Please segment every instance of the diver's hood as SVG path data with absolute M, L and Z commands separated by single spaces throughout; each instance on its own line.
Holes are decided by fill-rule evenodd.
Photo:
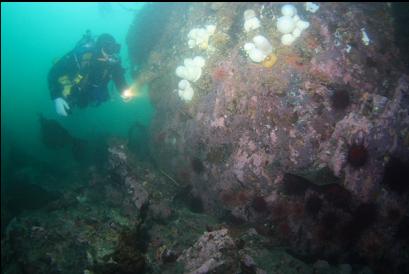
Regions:
M 96 47 L 100 49 L 103 49 L 106 54 L 111 55 L 118 54 L 120 50 L 120 45 L 117 43 L 116 42 L 113 36 L 109 34 L 101 34 L 98 38 L 97 42 L 96 43 Z

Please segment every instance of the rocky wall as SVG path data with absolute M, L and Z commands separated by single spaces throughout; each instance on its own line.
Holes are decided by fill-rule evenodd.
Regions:
M 269 224 L 269 233 L 277 232 L 282 235 L 299 254 L 318 253 L 330 257 L 334 254 L 344 254 L 343 258 L 350 256 L 348 250 L 352 241 L 355 252 L 374 262 L 382 256 L 394 262 L 392 253 L 401 248 L 396 237 L 407 221 L 408 207 L 409 115 L 409 82 L 408 69 L 401 60 L 399 51 L 394 44 L 394 32 L 391 5 L 386 3 L 374 4 L 322 3 L 316 12 L 308 12 L 304 3 L 294 3 L 300 18 L 309 22 L 309 27 L 289 46 L 283 45 L 276 24 L 282 4 L 276 3 L 198 3 L 173 12 L 166 27 L 164 38 L 156 45 L 139 77 L 144 82 L 149 82 L 151 99 L 157 110 L 151 129 L 151 145 L 154 157 L 159 166 L 183 185 L 190 185 L 194 194 L 200 199 L 207 211 L 240 222 Z M 175 71 L 185 58 L 201 56 L 206 60 L 199 79 L 191 84 L 194 93 L 191 100 L 182 100 Z M 243 46 L 258 34 L 268 39 L 273 47 L 273 61 L 258 63 L 252 61 Z M 188 43 L 190 30 L 214 24 L 216 28 L 206 45 L 191 48 Z M 244 28 L 244 12 L 252 8 L 260 22 L 260 27 L 246 32 Z M 391 240 L 390 253 L 384 247 L 379 254 L 371 254 L 371 245 L 380 245 Z M 370 216 L 361 224 L 357 221 L 361 216 Z M 322 236 L 322 231 L 332 231 L 329 236 Z M 347 246 L 337 244 L 347 238 Z M 329 246 L 322 243 L 331 239 Z

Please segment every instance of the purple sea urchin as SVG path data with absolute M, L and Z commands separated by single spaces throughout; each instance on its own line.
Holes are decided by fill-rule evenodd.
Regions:
M 353 144 L 349 147 L 348 151 L 348 155 L 347 159 L 349 164 L 354 167 L 358 168 L 364 166 L 367 161 L 368 157 L 368 152 L 366 147 L 362 144 Z

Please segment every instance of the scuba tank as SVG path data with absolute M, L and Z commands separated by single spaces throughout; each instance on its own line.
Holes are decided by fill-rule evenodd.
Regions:
M 93 50 L 95 47 L 95 40 L 92 35 L 90 30 L 86 30 L 85 34 L 82 37 L 77 43 L 74 49 L 74 51 L 78 54 L 84 54 L 82 53 L 93 51 Z
M 79 90 L 81 90 L 82 86 L 85 82 L 84 81 L 87 76 L 86 68 L 90 63 L 95 51 L 95 40 L 92 35 L 90 30 L 86 30 L 85 34 L 82 37 L 76 44 L 74 48 L 70 53 L 73 57 L 76 63 L 77 71 L 74 75 L 64 75 L 58 79 L 60 83 L 64 87 L 63 94 L 65 98 L 70 95 L 74 87 Z
M 91 62 L 91 59 L 95 52 L 96 45 L 96 41 L 92 35 L 90 30 L 86 30 L 85 34 L 82 37 L 77 43 L 72 52 L 74 56 L 78 70 L 79 72 L 77 76 L 80 76 L 80 78 L 76 77 L 76 79 L 74 79 L 75 84 L 79 84 L 83 77 L 81 74 L 83 73 L 82 71 L 84 67 L 85 66 Z

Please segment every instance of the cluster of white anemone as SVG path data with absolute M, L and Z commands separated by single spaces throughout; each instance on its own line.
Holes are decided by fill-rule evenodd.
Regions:
M 205 64 L 205 60 L 202 56 L 197 56 L 193 59 L 189 58 L 184 59 L 184 65 L 177 67 L 175 72 L 178 77 L 182 78 L 178 85 L 178 93 L 179 97 L 185 101 L 190 101 L 194 95 L 194 91 L 190 83 L 191 82 L 196 82 L 200 78 L 202 73 L 202 69 Z
M 184 59 L 184 65 L 176 68 L 176 75 L 182 79 L 178 85 L 178 94 L 183 101 L 190 101 L 195 93 L 190 82 L 196 82 L 201 76 L 203 66 L 205 65 L 205 60 L 202 56 L 197 56 L 192 59 L 188 58 Z M 293 5 L 287 4 L 281 8 L 282 16 L 277 19 L 277 30 L 282 33 L 281 41 L 283 45 L 290 45 L 301 35 L 302 31 L 309 27 L 309 22 L 301 20 L 297 13 L 296 9 Z M 261 35 L 256 35 L 251 42 L 245 43 L 244 49 L 251 60 L 258 63 L 263 61 L 273 52 L 273 48 L 268 39 Z M 189 48 L 193 48 L 197 47 L 201 49 L 208 49 L 209 40 L 210 36 L 214 34 L 216 29 L 216 25 L 207 25 L 203 28 L 193 28 L 188 34 L 188 44 Z M 244 31 L 249 32 L 257 29 L 261 26 L 260 21 L 256 16 L 254 10 L 249 9 L 244 12 Z M 308 1 L 305 5 L 306 10 L 314 13 L 319 9 L 319 5 L 314 4 Z
M 180 98 L 186 102 L 192 100 L 194 93 L 193 87 L 191 86 L 191 82 L 195 82 L 200 79 L 202 73 L 202 69 L 205 64 L 205 59 L 201 56 L 197 56 L 193 58 L 185 58 L 183 64 L 183 65 L 177 67 L 175 71 L 176 75 L 183 79 L 178 82 L 178 94 Z M 197 47 L 200 49 L 208 49 L 208 45 L 210 36 L 214 34 L 216 29 L 216 25 L 207 25 L 203 28 L 193 28 L 188 34 L 188 44 L 189 48 Z
M 281 41 L 283 45 L 290 45 L 301 35 L 302 31 L 309 27 L 309 22 L 301 20 L 297 13 L 296 9 L 293 5 L 287 4 L 282 7 L 281 12 L 283 16 L 277 19 L 277 28 L 282 34 Z
M 269 41 L 263 36 L 259 35 L 258 35 L 253 38 L 253 43 L 247 43 L 244 45 L 244 49 L 251 60 L 258 63 L 263 61 L 265 60 L 267 56 L 271 54 L 273 50 L 273 48 Z
M 199 47 L 201 49 L 207 49 L 210 36 L 214 34 L 216 27 L 215 25 L 208 25 L 203 28 L 195 28 L 191 30 L 188 34 L 188 44 L 189 48 Z
M 244 49 L 251 60 L 258 63 L 264 61 L 265 58 L 273 52 L 273 48 L 269 41 L 263 35 L 258 35 L 253 38 L 252 42 L 249 42 L 244 45 Z M 255 13 L 254 10 L 249 9 L 244 12 L 244 29 L 247 33 L 260 27 L 260 22 Z
M 244 26 L 245 31 L 248 32 L 252 30 L 254 30 L 260 27 L 260 22 L 258 18 L 256 16 L 256 12 L 255 14 L 254 10 L 249 9 L 244 12 L 244 17 L 245 21 Z

